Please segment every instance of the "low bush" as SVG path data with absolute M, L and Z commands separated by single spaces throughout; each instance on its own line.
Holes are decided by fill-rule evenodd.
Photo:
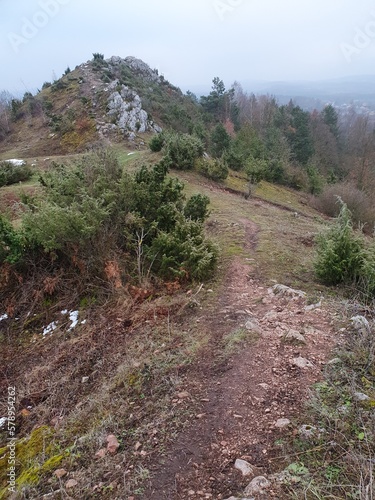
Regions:
M 206 195 L 198 194 L 192 196 L 185 205 L 184 212 L 186 218 L 196 221 L 200 221 L 203 222 L 208 216 L 209 212 L 207 208 L 210 202 L 209 198 Z
M 197 160 L 195 166 L 196 170 L 204 176 L 210 179 L 217 181 L 221 181 L 226 179 L 229 173 L 228 167 L 224 161 L 220 159 L 200 158 L 202 159 Z
M 149 144 L 150 149 L 154 152 L 158 152 L 161 151 L 165 143 L 165 137 L 163 133 L 159 133 L 155 135 L 154 135 L 150 141 Z
M 246 164 L 246 159 L 244 155 L 239 151 L 232 147 L 229 147 L 224 153 L 222 158 L 229 168 L 233 169 L 231 170 L 239 171 L 244 169 Z
M 227 131 L 222 123 L 219 123 L 213 130 L 210 137 L 210 152 L 215 158 L 219 158 L 230 148 L 231 142 L 231 138 Z
M 195 160 L 203 156 L 204 149 L 201 140 L 194 136 L 187 134 L 171 134 L 168 138 L 164 147 L 165 155 L 162 162 L 169 168 L 173 168 L 181 170 L 191 170 L 194 166 Z
M 337 203 L 338 196 L 344 201 L 351 213 L 353 221 L 357 225 L 362 224 L 365 232 L 372 233 L 374 228 L 375 220 L 375 206 L 369 195 L 363 191 L 358 189 L 350 182 L 343 182 L 326 186 L 320 195 L 311 198 L 311 205 L 321 212 L 331 217 L 337 217 L 340 211 L 340 207 Z
M 30 294 L 38 298 L 33 303 L 32 308 L 43 307 L 43 299 L 46 293 L 49 299 L 59 300 L 62 294 L 73 289 L 76 301 L 90 289 L 94 294 L 106 297 L 125 282 L 133 282 L 160 278 L 190 280 L 208 278 L 214 269 L 217 259 L 217 248 L 204 236 L 203 223 L 208 214 L 208 198 L 201 195 L 193 196 L 186 204 L 182 182 L 167 175 L 168 170 L 165 164 L 161 163 L 152 167 L 144 166 L 134 174 L 124 173 L 115 156 L 109 151 L 98 151 L 69 166 L 53 163 L 50 171 L 42 173 L 39 180 L 43 188 L 43 196 L 25 199 L 21 219 L 16 229 L 4 217 L 0 217 L 0 278 L 0 304 L 20 317 L 30 311 Z
M 32 175 L 32 171 L 30 167 L 26 164 L 21 165 L 17 166 L 8 161 L 0 162 L 0 187 L 3 186 L 9 185 L 28 180 Z
M 187 221 L 180 218 L 173 231 L 168 233 L 164 232 L 159 233 L 152 243 L 148 251 L 150 259 L 154 262 L 153 266 L 160 276 L 164 278 L 171 279 L 178 278 L 182 280 L 200 280 L 208 278 L 212 275 L 217 261 L 218 251 L 215 245 L 205 239 L 202 233 L 202 227 L 200 223 L 193 221 Z
M 251 156 L 247 159 L 245 170 L 249 182 L 248 184 L 249 196 L 252 196 L 255 190 L 257 185 L 264 179 L 265 179 L 268 167 L 267 161 L 263 159 L 255 158 Z
M 22 235 L 14 229 L 10 222 L 2 215 L 0 213 L 0 266 L 4 263 L 13 263 L 18 261 L 22 256 L 24 249 L 24 243 Z
M 318 236 L 317 258 L 315 264 L 315 269 L 317 277 L 324 283 L 328 285 L 346 284 L 355 293 L 359 292 L 368 298 L 373 297 L 375 290 L 375 269 L 374 248 L 367 245 L 363 236 L 356 234 L 353 228 L 351 214 L 347 206 L 343 201 L 339 199 L 341 207 L 339 215 L 334 226 L 325 233 Z

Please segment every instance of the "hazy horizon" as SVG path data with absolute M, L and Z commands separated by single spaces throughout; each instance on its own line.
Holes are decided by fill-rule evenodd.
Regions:
M 347 77 L 375 75 L 375 6 L 371 0 L 363 0 L 360 8 L 349 0 L 318 0 L 312 5 L 303 5 L 295 0 L 286 0 L 282 5 L 274 0 L 192 0 L 188 3 L 178 3 L 165 0 L 140 0 L 134 5 L 122 5 L 112 0 L 102 3 L 85 0 L 20 0 L 16 3 L 9 0 L 0 0 L 2 15 L 0 19 L 1 35 L 0 53 L 4 68 L 0 80 L 0 89 L 17 94 L 41 88 L 43 82 L 59 78 L 68 66 L 72 68 L 92 58 L 93 51 L 103 53 L 106 58 L 116 55 L 124 58 L 130 55 L 141 59 L 164 75 L 170 82 L 184 90 L 210 86 L 213 77 L 218 76 L 229 86 L 235 81 L 266 83 L 303 83 Z

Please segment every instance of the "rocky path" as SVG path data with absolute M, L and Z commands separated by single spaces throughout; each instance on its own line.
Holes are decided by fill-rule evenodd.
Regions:
M 180 395 L 192 421 L 178 437 L 172 449 L 157 459 L 153 468 L 150 486 L 143 498 L 149 500 L 221 499 L 244 497 L 257 499 L 274 498 L 286 498 L 279 481 L 272 479 L 272 473 L 285 467 L 280 458 L 283 449 L 275 443 L 295 427 L 295 420 L 308 397 L 309 387 L 320 378 L 321 371 L 337 341 L 331 318 L 324 302 L 309 305 L 304 293 L 276 284 L 270 289 L 254 276 L 250 261 L 236 256 L 228 269 L 219 300 L 211 310 L 202 311 L 198 319 L 200 326 L 210 333 L 210 341 L 194 369 L 186 376 L 184 393 Z M 242 221 L 245 227 L 247 248 L 256 249 L 256 226 L 249 221 Z M 223 351 L 231 339 L 243 339 L 242 348 L 230 357 L 223 357 Z M 235 467 L 236 459 L 238 467 L 245 468 L 243 473 Z

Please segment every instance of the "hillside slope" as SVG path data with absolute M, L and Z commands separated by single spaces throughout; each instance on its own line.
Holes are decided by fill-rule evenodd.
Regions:
M 119 289 L 111 301 L 99 307 L 86 302 L 75 305 L 77 313 L 65 311 L 65 304 L 56 304 L 45 321 L 58 322 L 59 328 L 33 332 L 33 319 L 19 343 L 5 342 L 4 357 L 8 369 L 1 386 L 11 381 L 17 389 L 18 412 L 17 421 L 19 437 L 36 439 L 33 429 L 43 428 L 48 435 L 50 467 L 36 465 L 37 456 L 21 466 L 34 468 L 32 480 L 25 469 L 19 482 L 30 499 L 52 493 L 54 498 L 72 498 L 221 499 L 240 492 L 247 482 L 232 466 L 236 458 L 248 459 L 259 473 L 279 472 L 286 464 L 275 463 L 274 441 L 281 433 L 274 425 L 279 418 L 296 419 L 310 383 L 319 379 L 321 366 L 326 360 L 335 341 L 329 303 L 306 311 L 307 299 L 316 303 L 320 295 L 318 286 L 312 282 L 312 237 L 323 226 L 315 212 L 305 206 L 302 198 L 289 191 L 282 192 L 287 208 L 259 199 L 246 199 L 191 172 L 178 174 L 189 194 L 200 192 L 211 197 L 211 215 L 205 229 L 222 249 L 219 273 L 209 281 L 184 289 L 176 283 L 168 283 L 165 291 L 149 291 L 141 288 Z M 309 297 L 291 300 L 267 292 L 277 282 L 305 289 Z M 292 330 L 302 331 L 307 343 L 296 345 L 285 337 Z M 293 358 L 305 357 L 313 364 L 307 369 L 294 366 Z M 0 323 L 5 338 L 11 339 L 11 323 L 5 320 Z M 113 452 L 106 451 L 108 438 L 115 443 Z M 276 498 L 284 498 L 279 487 L 275 492 Z M 291 205 L 299 212 L 298 218 L 289 210 Z
M 13 119 L 8 133 L 0 142 L 0 153 L 8 153 L 14 156 L 27 157 L 70 153 L 82 151 L 100 141 L 108 141 L 121 142 L 128 139 L 135 144 L 144 143 L 144 133 L 159 132 L 165 125 L 181 131 L 188 131 L 193 125 L 197 112 L 197 106 L 177 88 L 172 85 L 142 61 L 133 57 L 124 58 L 112 57 L 106 60 L 98 55 L 94 59 L 77 67 L 52 83 L 45 82 L 41 91 L 36 96 L 26 93 L 22 101 L 15 101 L 12 107 Z

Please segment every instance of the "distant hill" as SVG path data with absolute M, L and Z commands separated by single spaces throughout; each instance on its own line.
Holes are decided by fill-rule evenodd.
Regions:
M 41 91 L 34 95 L 27 92 L 22 100 L 14 100 L 10 130 L 0 142 L 0 152 L 16 149 L 19 155 L 29 156 L 60 154 L 81 151 L 98 141 L 108 140 L 115 141 L 129 140 L 137 143 L 144 142 L 144 133 L 155 133 L 168 126 L 183 131 L 188 131 L 193 125 L 197 111 L 197 107 L 193 100 L 184 95 L 180 89 L 171 84 L 142 61 L 133 57 L 122 58 L 114 57 L 106 59 L 100 54 L 95 54 L 94 59 L 78 66 L 72 71 L 67 70 L 66 74 L 53 83 L 45 82 Z

